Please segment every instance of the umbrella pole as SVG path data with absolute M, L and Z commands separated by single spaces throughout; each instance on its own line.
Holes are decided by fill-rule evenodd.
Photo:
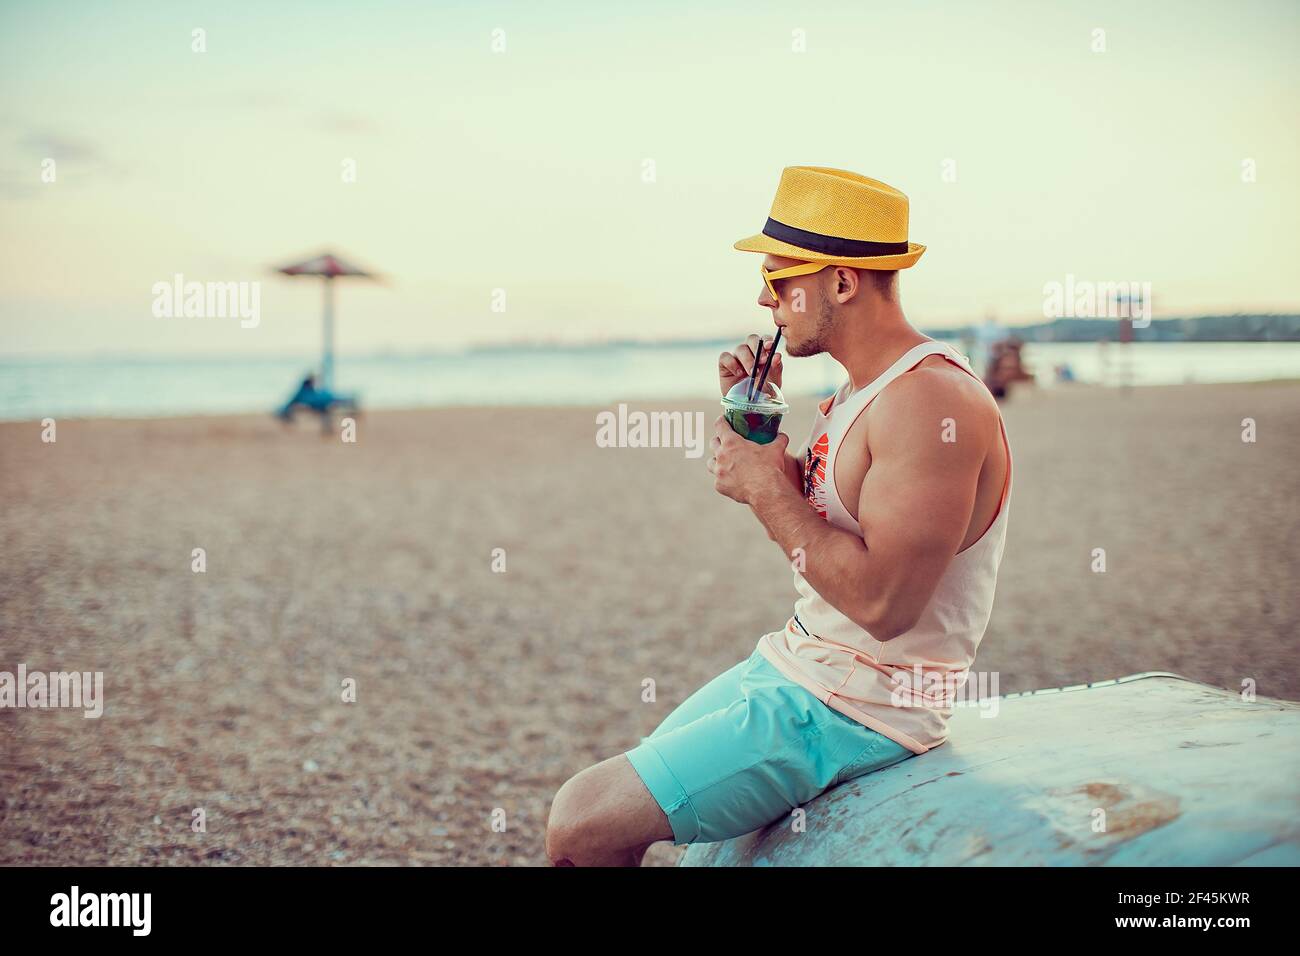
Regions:
M 324 280 L 323 341 L 323 350 L 321 366 L 321 382 L 324 389 L 333 391 L 333 368 L 334 364 L 333 347 L 334 326 L 333 289 L 332 277 L 326 276 Z

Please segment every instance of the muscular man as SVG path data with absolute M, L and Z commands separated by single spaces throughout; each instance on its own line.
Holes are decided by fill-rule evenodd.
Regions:
M 546 834 L 547 856 L 558 865 L 637 865 L 649 844 L 665 839 L 680 844 L 727 839 L 772 823 L 831 786 L 912 757 L 943 743 L 954 691 L 964 681 L 988 622 L 1007 524 L 1011 473 L 1009 448 L 997 405 L 962 355 L 910 327 L 899 303 L 897 271 L 914 265 L 926 248 L 907 239 L 908 202 L 901 192 L 875 180 L 840 170 L 795 166 L 785 170 L 764 231 L 735 245 L 762 255 L 763 289 L 758 300 L 784 332 L 789 357 L 829 353 L 848 373 L 843 387 L 821 404 L 806 444 L 791 456 L 785 434 L 769 445 L 751 444 L 718 419 L 708 467 L 719 493 L 748 507 L 795 566 L 795 612 L 783 628 L 763 636 L 750 656 L 694 693 L 634 749 L 588 768 L 564 783 L 553 801 Z M 753 337 L 718 360 L 723 395 L 771 350 L 771 339 Z M 781 382 L 782 358 L 775 354 L 768 379 Z

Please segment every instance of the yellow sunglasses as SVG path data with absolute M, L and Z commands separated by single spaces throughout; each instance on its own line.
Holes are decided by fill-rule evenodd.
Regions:
M 769 271 L 760 262 L 760 271 L 766 285 L 774 300 L 780 302 L 780 297 L 774 284 L 776 280 L 812 274 L 834 265 L 834 263 L 824 263 L 808 262 L 800 265 L 773 271 Z

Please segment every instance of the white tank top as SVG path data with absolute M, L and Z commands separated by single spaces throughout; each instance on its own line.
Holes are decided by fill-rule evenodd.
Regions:
M 920 754 L 944 742 L 954 689 L 963 685 L 991 615 L 998 569 L 1004 549 L 1011 483 L 1011 456 L 1004 425 L 999 414 L 1000 433 L 1007 450 L 1007 473 L 995 519 L 976 542 L 953 557 L 914 627 L 884 644 L 824 600 L 796 569 L 794 579 L 799 596 L 794 615 L 783 630 L 762 636 L 758 648 L 773 665 L 834 709 Z M 837 494 L 834 481 L 835 462 L 842 438 L 872 400 L 891 382 L 930 355 L 941 355 L 978 379 L 966 358 L 942 342 L 928 341 L 911 348 L 869 385 L 851 394 L 848 381 L 820 408 L 808 440 L 799 453 L 804 459 L 805 499 L 831 524 L 861 537 L 861 529 Z

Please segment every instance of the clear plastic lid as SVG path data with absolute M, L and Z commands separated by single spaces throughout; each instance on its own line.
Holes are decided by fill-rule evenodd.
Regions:
M 749 408 L 757 411 L 778 412 L 783 414 L 789 410 L 779 387 L 772 381 L 765 382 L 762 390 L 751 397 L 749 393 L 752 384 L 748 378 L 736 383 L 728 392 L 722 404 L 735 408 Z

